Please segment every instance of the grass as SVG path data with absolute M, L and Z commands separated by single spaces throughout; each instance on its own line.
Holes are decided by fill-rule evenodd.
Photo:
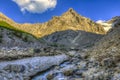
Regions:
M 31 35 L 33 37 L 37 39 L 38 38 L 33 35 L 29 33 L 16 28 L 13 26 L 12 26 L 9 24 L 3 21 L 0 21 L 0 27 L 2 27 L 10 30 L 14 30 L 16 32 L 22 33 L 27 35 Z

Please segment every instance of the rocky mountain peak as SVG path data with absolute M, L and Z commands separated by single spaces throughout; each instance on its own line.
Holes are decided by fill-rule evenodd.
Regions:
M 73 8 L 71 8 L 67 10 L 62 16 L 63 17 L 67 17 L 72 18 L 78 16 L 80 16 Z M 83 16 L 81 16 L 81 17 L 82 17 Z
M 67 13 L 74 15 L 78 13 L 72 8 L 71 8 L 65 13 Z

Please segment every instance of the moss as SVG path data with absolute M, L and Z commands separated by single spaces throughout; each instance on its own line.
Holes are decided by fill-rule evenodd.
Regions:
M 7 34 L 9 38 L 13 38 L 13 36 L 15 36 L 21 39 L 25 42 L 31 42 L 36 39 L 37 41 L 38 38 L 27 32 L 17 29 L 14 27 L 3 21 L 0 21 L 0 28 L 1 30 L 4 29 L 11 30 L 7 32 Z M 0 43 L 2 41 L 0 37 Z M 1 32 L 3 31 L 0 31 Z
M 9 24 L 3 21 L 0 21 L 0 27 L 2 27 L 10 30 L 14 30 L 14 34 L 17 36 L 22 36 L 20 35 L 24 33 L 26 35 L 30 35 L 35 38 L 37 39 L 38 38 L 29 33 L 16 28 L 13 26 L 12 26 Z

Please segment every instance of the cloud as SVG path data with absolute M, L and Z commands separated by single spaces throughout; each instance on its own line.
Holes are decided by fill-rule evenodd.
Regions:
M 48 9 L 52 9 L 56 7 L 57 1 L 58 0 L 13 0 L 20 8 L 22 12 L 29 11 L 27 12 L 36 13 L 42 13 L 48 10 Z
M 96 23 L 104 23 L 106 21 L 104 20 L 100 20 L 96 21 Z

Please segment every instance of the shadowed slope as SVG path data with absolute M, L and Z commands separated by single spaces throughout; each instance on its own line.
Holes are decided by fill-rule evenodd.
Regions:
M 64 31 L 59 31 L 46 36 L 41 39 L 43 39 L 48 43 L 52 43 L 53 45 L 53 43 L 57 45 L 57 44 L 61 44 L 69 47 L 82 48 L 90 47 L 93 46 L 94 43 L 103 37 L 103 35 L 92 33 L 79 30 L 75 31 L 71 30 L 66 30 Z

